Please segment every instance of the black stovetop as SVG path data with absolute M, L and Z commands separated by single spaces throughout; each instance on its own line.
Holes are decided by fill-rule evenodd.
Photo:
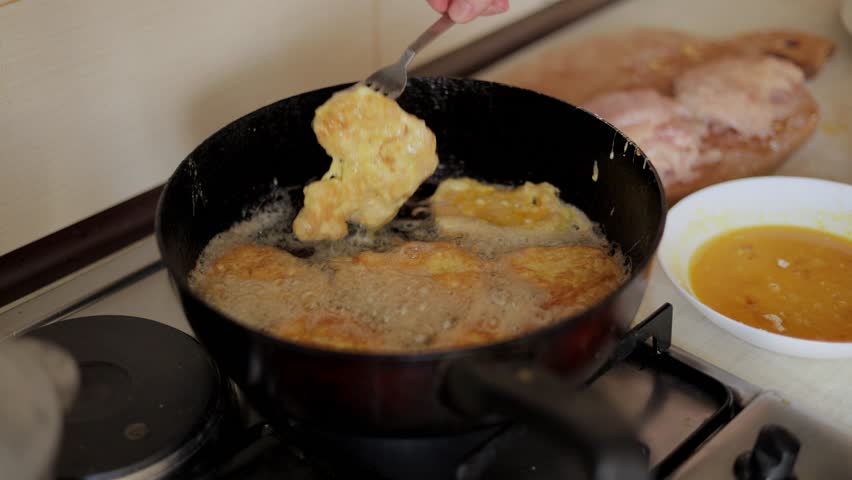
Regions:
M 77 403 L 67 418 L 57 474 L 63 478 L 131 478 L 278 479 L 336 479 L 341 478 L 416 479 L 588 478 L 588 470 L 597 457 L 573 448 L 569 442 L 521 424 L 498 425 L 489 429 L 444 437 L 414 438 L 367 438 L 319 430 L 294 422 L 272 425 L 259 418 L 191 336 L 157 322 L 133 317 L 101 316 L 77 318 L 47 325 L 31 333 L 58 343 L 76 357 L 84 379 Z M 673 310 L 668 303 L 625 335 L 607 363 L 590 381 L 626 392 L 631 415 L 643 425 L 638 435 L 651 466 L 652 478 L 664 478 L 691 456 L 706 439 L 732 418 L 738 408 L 731 391 L 720 381 L 672 357 L 668 352 Z M 684 398 L 704 409 L 690 414 L 688 426 L 675 423 L 684 419 Z M 646 378 L 638 389 L 637 379 Z

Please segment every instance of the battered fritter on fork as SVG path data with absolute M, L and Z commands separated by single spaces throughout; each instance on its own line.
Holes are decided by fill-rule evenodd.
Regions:
M 305 241 L 341 239 L 348 233 L 347 220 L 375 230 L 392 220 L 402 205 L 434 171 L 438 163 L 435 136 L 422 120 L 406 112 L 394 101 L 361 84 L 335 94 L 324 104 L 317 109 L 313 124 L 318 141 L 332 158 L 331 166 L 322 179 L 305 187 L 304 208 L 300 211 L 293 224 L 294 232 L 299 239 Z

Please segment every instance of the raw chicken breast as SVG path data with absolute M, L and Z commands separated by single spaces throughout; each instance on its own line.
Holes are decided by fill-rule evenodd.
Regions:
M 774 134 L 774 123 L 791 115 L 798 105 L 804 86 L 804 72 L 791 62 L 770 56 L 755 57 L 729 57 L 693 67 L 674 80 L 675 99 L 702 119 L 708 121 L 713 128 L 732 128 L 743 136 L 765 138 Z
M 596 97 L 585 103 L 584 108 L 598 115 L 612 124 L 638 145 L 656 169 L 665 185 L 691 180 L 696 174 L 694 169 L 699 162 L 701 139 L 707 130 L 706 125 L 673 99 L 662 95 L 653 89 L 643 88 L 630 90 L 618 91 Z

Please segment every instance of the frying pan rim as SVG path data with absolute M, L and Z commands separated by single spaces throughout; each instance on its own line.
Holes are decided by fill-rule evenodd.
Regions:
M 166 248 L 161 219 L 166 196 L 173 187 L 178 173 L 186 169 L 189 162 L 194 160 L 195 154 L 223 132 L 290 99 L 323 91 L 335 92 L 356 84 L 351 82 L 323 87 L 286 97 L 255 109 L 229 122 L 212 133 L 194 148 L 178 165 L 166 181 L 159 197 L 155 213 L 155 232 L 158 248 L 167 271 L 180 292 L 251 335 L 257 343 L 286 349 L 302 355 L 338 359 L 344 361 L 364 361 L 386 363 L 424 363 L 461 358 L 496 350 L 510 350 L 514 347 L 580 323 L 606 308 L 647 269 L 653 260 L 662 238 L 668 210 L 664 187 L 655 167 L 642 150 L 620 130 L 600 116 L 574 104 L 552 96 L 524 88 L 492 81 L 448 76 L 418 76 L 409 78 L 409 81 L 431 83 L 448 80 L 460 84 L 492 85 L 504 90 L 521 92 L 526 95 L 539 96 L 580 110 L 598 122 L 602 122 L 632 145 L 643 163 L 643 169 L 650 169 L 658 188 L 658 198 L 661 208 L 661 217 L 653 236 L 651 253 L 637 265 L 632 265 L 629 277 L 599 302 L 578 314 L 570 316 L 524 334 L 475 346 L 407 352 L 376 352 L 347 349 L 337 349 L 301 343 L 270 335 L 255 327 L 247 325 L 226 314 L 194 293 L 188 284 L 188 275 L 180 276 L 174 275 L 172 267 L 165 257 Z

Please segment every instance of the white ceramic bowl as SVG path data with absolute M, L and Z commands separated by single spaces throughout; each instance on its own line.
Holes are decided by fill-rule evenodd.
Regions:
M 657 254 L 662 268 L 678 289 L 705 317 L 726 331 L 758 347 L 788 355 L 813 358 L 852 358 L 852 342 L 828 342 L 799 339 L 774 333 L 749 326 L 718 313 L 701 302 L 692 293 L 688 272 L 690 258 L 698 247 L 715 235 L 735 228 L 771 224 L 810 227 L 852 239 L 852 185 L 810 178 L 772 176 L 736 180 L 714 185 L 691 194 L 670 209 L 664 234 Z

